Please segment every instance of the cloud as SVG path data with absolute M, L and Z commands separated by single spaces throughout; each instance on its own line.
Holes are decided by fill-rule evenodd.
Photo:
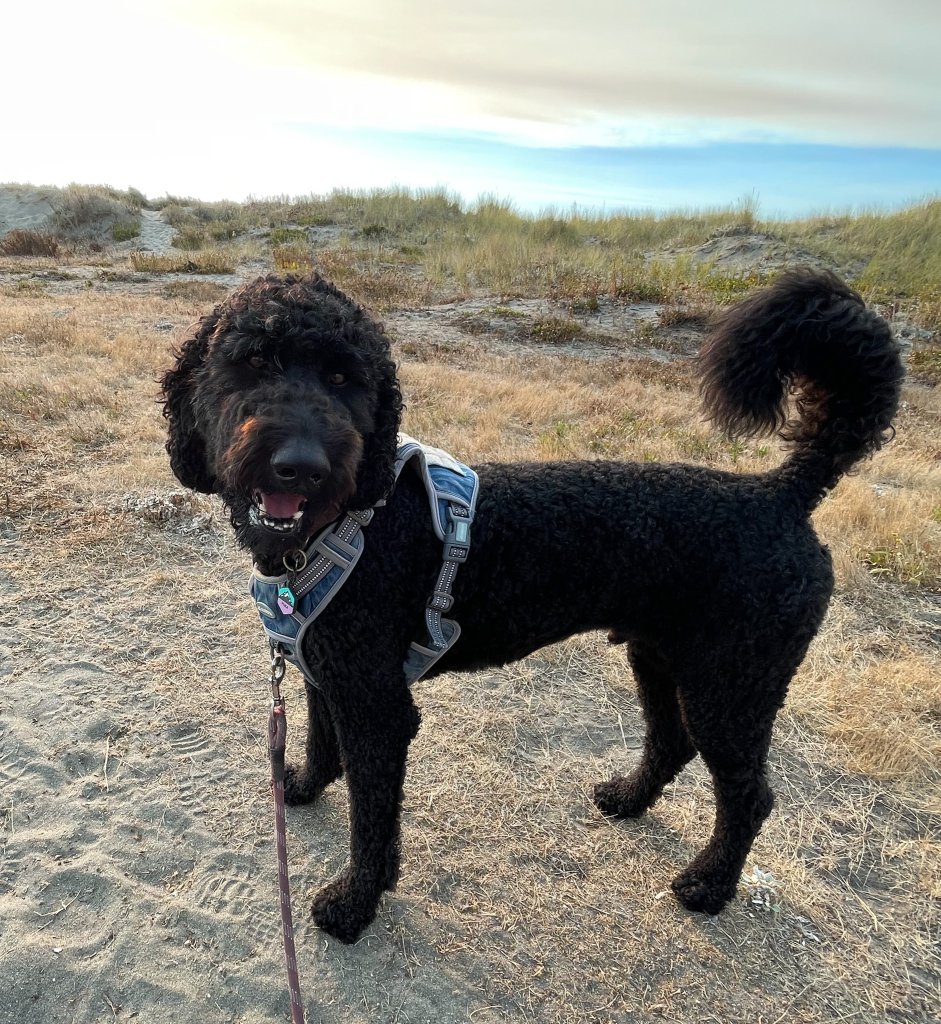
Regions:
M 941 2 L 930 0 L 725 0 L 719 7 L 692 0 L 581 0 L 481 0 L 456 6 L 431 0 L 170 0 L 147 6 L 108 0 L 88 0 L 83 4 L 16 4 L 4 17 L 7 46 L 0 69 L 0 86 L 9 98 L 4 119 L 21 124 L 80 116 L 94 124 L 119 126 L 133 118 L 212 120 L 215 115 L 240 117 L 249 129 L 269 123 L 474 132 L 534 145 L 626 145 L 662 140 L 757 139 L 941 147 L 941 65 L 935 53 L 941 34 Z
M 501 132 L 557 143 L 567 134 L 578 142 L 628 137 L 632 125 L 656 119 L 681 123 L 704 118 L 738 138 L 756 131 L 821 140 L 927 146 L 941 145 L 941 73 L 935 53 L 941 33 L 941 5 L 935 0 L 790 0 L 785 4 L 763 0 L 726 0 L 720 8 L 689 0 L 587 0 L 577 5 L 550 0 L 483 0 L 458 6 L 430 0 L 347 0 L 341 5 L 323 0 L 271 0 L 263 6 L 251 0 L 173 0 L 174 16 L 232 47 L 246 64 L 266 67 L 275 80 L 293 75 L 314 82 L 330 76 L 346 82 L 352 93 L 371 92 L 375 104 L 338 101 L 358 123 L 386 126 L 413 118 L 413 124 Z M 310 117 L 328 116 L 314 97 Z
M 459 6 L 427 0 L 170 0 L 144 5 L 112 0 L 52 3 L 15 4 L 4 16 L 6 49 L 0 67 L 0 92 L 6 97 L 0 180 L 96 181 L 210 198 L 407 184 L 448 185 L 470 198 L 487 189 L 532 204 L 553 202 L 662 204 L 733 197 L 766 181 L 767 169 L 744 158 L 722 163 L 708 193 L 699 166 L 688 168 L 682 148 L 703 161 L 702 147 L 745 142 L 779 157 L 796 142 L 890 147 L 893 164 L 914 166 L 900 199 L 936 190 L 940 177 L 916 150 L 941 151 L 941 65 L 934 52 L 941 30 L 941 2 L 932 0 L 863 0 L 726 0 L 719 6 L 684 0 L 565 0 L 479 0 Z M 871 178 L 853 184 L 855 196 L 882 198 L 876 177 L 899 179 L 869 151 L 853 159 Z M 797 178 L 846 179 L 810 159 L 788 169 L 790 189 Z M 689 182 L 662 188 L 663 147 L 671 147 Z M 638 171 L 641 150 L 657 151 L 657 170 L 647 178 Z

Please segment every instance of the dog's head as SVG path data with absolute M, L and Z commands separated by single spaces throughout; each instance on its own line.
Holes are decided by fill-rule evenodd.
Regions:
M 275 556 L 299 545 L 346 509 L 368 509 L 391 489 L 402 400 L 383 327 L 331 284 L 316 275 L 304 278 L 267 276 L 241 287 L 203 319 L 178 351 L 175 364 L 162 378 L 162 396 L 169 429 L 167 448 L 174 473 L 186 487 L 221 495 L 228 506 L 240 542 L 257 554 Z

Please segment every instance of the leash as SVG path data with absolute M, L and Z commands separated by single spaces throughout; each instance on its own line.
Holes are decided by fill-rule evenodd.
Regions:
M 274 802 L 279 897 L 283 940 L 290 998 L 292 1024 L 305 1024 L 296 959 L 288 868 L 284 792 L 286 733 L 285 702 L 279 689 L 286 670 L 285 659 L 280 646 L 271 643 L 271 671 L 270 682 L 272 699 L 268 725 L 269 754 L 271 766 L 271 783 Z

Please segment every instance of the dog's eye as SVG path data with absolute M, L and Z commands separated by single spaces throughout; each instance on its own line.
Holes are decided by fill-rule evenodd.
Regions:
M 248 364 L 255 369 L 261 369 L 265 367 L 267 363 L 266 359 L 262 356 L 258 355 L 253 355 L 248 360 Z
M 347 381 L 346 375 L 342 373 L 336 372 L 337 373 L 330 374 L 327 379 L 329 384 L 332 386 L 337 387 L 343 386 Z

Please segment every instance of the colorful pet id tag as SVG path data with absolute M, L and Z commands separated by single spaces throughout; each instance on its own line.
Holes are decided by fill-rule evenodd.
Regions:
M 277 603 L 280 610 L 284 615 L 289 615 L 293 613 L 296 605 L 296 597 L 288 585 L 283 585 L 279 587 L 277 594 Z

